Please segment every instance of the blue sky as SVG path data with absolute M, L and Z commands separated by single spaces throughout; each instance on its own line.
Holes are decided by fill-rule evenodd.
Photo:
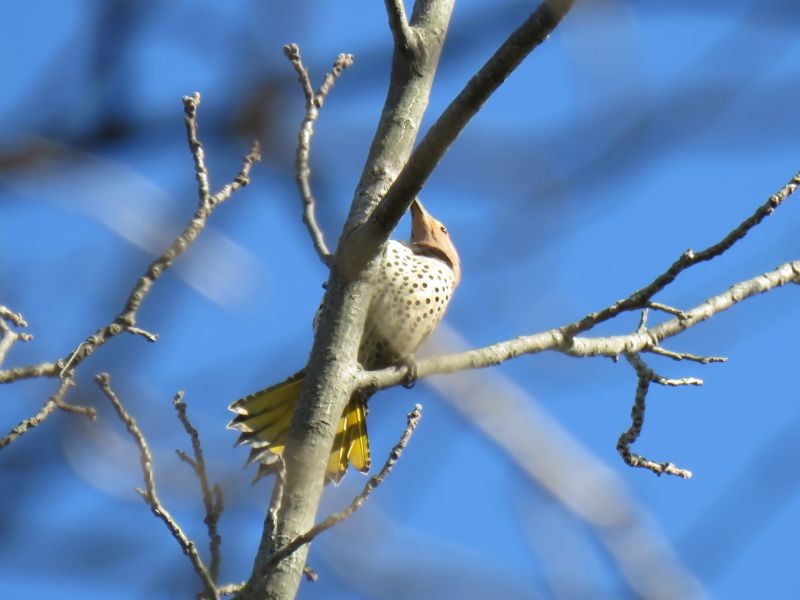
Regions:
M 226 431 L 229 401 L 292 373 L 304 363 L 325 275 L 301 222 L 292 168 L 303 97 L 280 46 L 296 41 L 317 83 L 339 52 L 352 52 L 357 62 L 339 80 L 322 110 L 311 154 L 321 224 L 335 245 L 385 96 L 391 45 L 382 3 L 346 0 L 335 3 L 185 2 L 80 2 L 18 3 L 0 8 L 0 116 L 0 302 L 26 315 L 34 341 L 13 347 L 5 366 L 53 360 L 114 316 L 146 264 L 181 230 L 197 202 L 190 156 L 185 146 L 180 96 L 201 91 L 200 130 L 216 186 L 231 179 L 253 135 L 261 136 L 266 159 L 252 174 L 253 184 L 218 210 L 200 240 L 155 287 L 140 311 L 140 325 L 161 337 L 155 345 L 133 337 L 115 339 L 82 366 L 70 400 L 99 407 L 98 423 L 61 413 L 0 452 L 0 595 L 12 597 L 139 598 L 191 597 L 198 587 L 187 560 L 132 489 L 142 483 L 134 447 L 91 381 L 105 370 L 152 445 L 162 500 L 205 551 L 206 543 L 197 483 L 173 452 L 189 445 L 171 409 L 171 397 L 181 388 L 204 443 L 211 477 L 224 485 L 227 503 L 221 522 L 224 582 L 245 579 L 258 542 L 269 483 L 252 486 L 233 432 Z M 651 389 L 644 432 L 634 451 L 693 470 L 694 478 L 685 482 L 626 467 L 615 452 L 616 439 L 628 426 L 636 379 L 627 363 L 544 354 L 512 361 L 472 379 L 444 377 L 379 394 L 371 401 L 369 423 L 374 458 L 385 456 L 402 431 L 405 415 L 417 401 L 423 405 L 423 420 L 394 472 L 361 512 L 314 543 L 308 560 L 321 579 L 301 587 L 300 598 L 586 598 L 636 598 L 640 590 L 620 573 L 658 547 L 701 598 L 791 598 L 797 589 L 798 433 L 795 339 L 800 322 L 795 285 L 736 306 L 664 345 L 673 350 L 730 357 L 726 364 L 705 366 L 647 359 L 664 376 L 704 378 L 702 388 Z M 686 248 L 701 249 L 719 240 L 800 169 L 797 110 L 800 64 L 796 2 L 642 2 L 582 1 L 555 34 L 518 69 L 466 129 L 424 188 L 425 205 L 447 225 L 462 254 L 463 281 L 445 319 L 448 330 L 427 348 L 477 346 L 562 325 L 627 295 L 665 269 Z M 723 257 L 685 273 L 656 299 L 686 309 L 740 281 L 797 258 L 798 203 L 793 198 Z M 458 2 L 424 125 L 428 126 L 505 36 L 532 10 L 530 2 Z M 551 474 L 591 507 L 621 502 L 646 540 L 626 546 L 613 529 L 580 517 L 548 490 L 540 465 L 562 465 Z M 2 433 L 35 412 L 54 389 L 53 381 L 30 381 L 0 388 Z M 346 505 L 365 481 L 353 472 L 322 501 L 324 514 Z M 627 333 L 636 327 L 637 315 L 626 315 L 598 329 L 598 334 Z M 653 586 L 657 572 L 632 577 Z M 405 220 L 394 235 L 408 237 Z

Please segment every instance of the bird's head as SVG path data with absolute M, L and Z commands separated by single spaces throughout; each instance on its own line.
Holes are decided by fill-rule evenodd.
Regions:
M 429 214 L 419 200 L 415 199 L 411 205 L 412 226 L 411 239 L 411 244 L 422 249 L 427 253 L 449 264 L 454 272 L 454 286 L 460 282 L 460 262 L 458 254 L 446 228 L 442 223 Z

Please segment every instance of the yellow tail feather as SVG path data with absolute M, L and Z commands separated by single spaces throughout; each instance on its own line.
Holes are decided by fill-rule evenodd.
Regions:
M 286 380 L 234 402 L 228 408 L 237 414 L 227 427 L 241 431 L 238 443 L 251 445 L 250 462 L 259 462 L 260 466 L 257 478 L 271 471 L 277 463 L 276 457 L 283 453 L 291 421 L 302 387 L 304 372 L 300 371 Z M 367 472 L 371 463 L 366 425 L 366 411 L 364 401 L 354 398 L 347 405 L 339 421 L 327 468 L 326 479 L 337 484 L 344 475 L 349 463 L 362 472 Z

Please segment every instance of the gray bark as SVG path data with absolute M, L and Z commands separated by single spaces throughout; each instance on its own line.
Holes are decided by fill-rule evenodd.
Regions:
M 277 512 L 277 524 L 267 517 L 252 576 L 240 598 L 290 599 L 295 596 L 306 560 L 308 545 L 301 548 L 269 570 L 265 569 L 272 548 L 283 546 L 313 526 L 323 488 L 324 475 L 337 422 L 353 392 L 366 381 L 356 358 L 372 291 L 371 268 L 383 245 L 443 154 L 471 118 L 528 53 L 545 39 L 571 8 L 575 0 L 550 0 L 543 2 L 505 42 L 451 104 L 412 155 L 412 151 L 427 103 L 455 0 L 417 0 L 408 27 L 403 26 L 403 12 L 398 0 L 386 0 L 395 45 L 389 90 L 381 116 L 333 262 L 327 290 L 298 408 L 293 418 L 285 452 L 285 486 L 282 495 L 273 494 L 270 510 Z

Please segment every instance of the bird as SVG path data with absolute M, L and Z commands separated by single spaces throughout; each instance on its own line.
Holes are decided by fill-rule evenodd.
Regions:
M 375 289 L 368 310 L 357 359 L 365 370 L 374 370 L 396 365 L 408 366 L 410 385 L 417 376 L 413 354 L 439 324 L 461 279 L 460 259 L 446 227 L 427 212 L 417 197 L 411 204 L 411 233 L 409 242 L 390 240 L 384 244 L 376 272 Z M 250 445 L 247 465 L 258 463 L 259 469 L 254 481 L 279 468 L 293 414 L 301 391 L 305 372 L 301 370 L 285 380 L 233 402 L 228 408 L 236 414 L 227 427 L 241 432 L 236 444 Z M 339 483 L 350 465 L 363 473 L 369 472 L 370 454 L 366 423 L 368 393 L 356 392 L 346 406 L 338 424 L 325 475 L 326 482 Z

